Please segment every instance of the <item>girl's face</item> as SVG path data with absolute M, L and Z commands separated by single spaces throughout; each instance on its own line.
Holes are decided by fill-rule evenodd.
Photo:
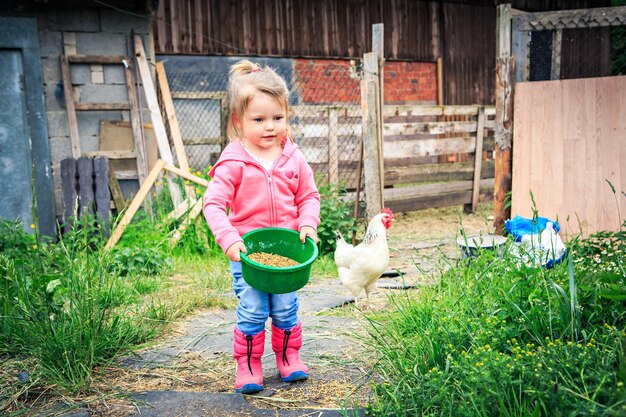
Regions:
M 286 136 L 287 132 L 287 125 L 285 109 L 281 105 L 275 98 L 264 93 L 257 92 L 250 100 L 240 122 L 240 128 L 244 136 L 242 140 L 244 144 L 251 152 L 264 153 L 269 149 L 282 146 L 283 140 Z

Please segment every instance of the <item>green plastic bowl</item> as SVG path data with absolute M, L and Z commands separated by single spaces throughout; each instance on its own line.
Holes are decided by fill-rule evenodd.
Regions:
M 318 256 L 318 247 L 308 236 L 303 244 L 301 241 L 299 232 L 293 230 L 281 228 L 261 228 L 247 233 L 242 237 L 248 254 L 241 253 L 243 279 L 251 286 L 258 290 L 273 294 L 279 294 L 293 292 L 305 286 L 309 278 L 312 264 Z M 251 260 L 247 255 L 260 252 L 284 256 L 299 262 L 299 265 L 287 267 L 275 267 L 261 264 Z

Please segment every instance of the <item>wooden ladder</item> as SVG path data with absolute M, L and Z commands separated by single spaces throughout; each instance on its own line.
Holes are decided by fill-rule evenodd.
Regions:
M 132 59 L 127 56 L 83 55 L 63 53 L 60 58 L 63 86 L 73 158 L 77 159 L 83 155 L 80 145 L 80 137 L 77 120 L 77 111 L 130 111 L 130 121 L 135 147 L 135 151 L 104 151 L 90 152 L 89 156 L 105 156 L 111 159 L 125 159 L 136 158 L 137 166 L 137 178 L 140 186 L 145 182 L 148 172 L 142 122 L 140 117 L 135 79 L 131 69 Z M 74 91 L 71 79 L 71 64 L 123 65 L 128 93 L 128 102 L 75 102 L 74 97 Z

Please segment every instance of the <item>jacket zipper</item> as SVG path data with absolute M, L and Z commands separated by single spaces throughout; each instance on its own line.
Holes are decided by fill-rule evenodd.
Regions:
M 266 169 L 260 164 L 256 161 L 252 160 L 251 162 L 261 168 L 266 174 L 267 181 L 270 199 L 270 220 L 272 227 L 276 227 L 276 216 L 275 201 L 272 184 L 272 174 L 278 160 L 277 159 L 272 167 L 272 171 L 271 172 Z
M 267 176 L 267 177 L 269 192 L 271 208 L 270 218 L 271 220 L 272 227 L 276 227 L 275 214 L 275 202 L 272 184 L 272 173 L 268 171 Z

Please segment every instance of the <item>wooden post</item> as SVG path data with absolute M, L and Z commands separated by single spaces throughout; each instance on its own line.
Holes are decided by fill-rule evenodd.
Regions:
M 475 212 L 478 206 L 479 201 L 482 163 L 483 142 L 485 119 L 485 110 L 483 106 L 479 106 L 477 120 L 476 142 L 475 153 L 475 160 L 472 195 L 471 211 Z
M 363 122 L 364 160 L 365 191 L 366 197 L 367 215 L 369 219 L 382 211 L 383 203 L 381 173 L 379 161 L 378 128 L 378 116 L 376 113 L 376 108 L 378 88 L 375 78 L 361 80 L 361 101 Z
M 513 73 L 515 66 L 515 60 L 511 56 L 511 4 L 500 4 L 497 9 L 496 72 L 496 111 L 494 136 L 496 144 L 495 149 L 494 196 L 494 226 L 496 234 L 503 234 L 504 223 L 510 216 L 510 208 L 506 208 L 505 200 L 512 189 L 512 149 L 513 125 L 512 121 L 513 111 L 512 107 L 513 103 L 512 97 L 513 89 Z
M 134 39 L 136 61 L 151 117 L 160 157 L 166 163 L 173 165 L 173 158 L 164 124 L 162 118 L 153 81 L 151 75 L 141 37 L 135 34 Z M 168 177 L 169 190 L 175 207 L 179 205 L 182 200 L 179 187 Z
M 380 172 L 381 190 L 384 188 L 384 152 L 383 148 L 384 140 L 383 132 L 384 118 L 383 114 L 384 98 L 384 65 L 385 61 L 384 54 L 384 24 L 379 23 L 372 26 L 372 51 L 376 56 L 376 70 L 378 86 L 377 98 L 377 102 L 379 146 L 379 160 Z M 384 196 L 381 191 L 382 205 L 384 206 Z
M 338 111 L 334 108 L 328 108 L 328 130 L 329 134 L 328 157 L 328 180 L 330 184 L 339 184 L 339 160 L 338 137 Z
M 73 88 L 71 82 L 71 77 L 69 63 L 66 55 L 61 53 L 60 60 L 63 85 L 65 102 L 65 106 L 68 118 L 68 122 L 73 158 L 76 159 L 81 156 L 80 137 L 78 129 L 77 118 L 75 107 L 73 92 Z
M 438 56 L 437 61 L 437 104 L 441 107 L 444 103 L 443 94 L 443 65 L 442 58 Z
M 496 114 L 494 135 L 495 141 L 494 206 L 494 226 L 497 234 L 502 234 L 505 221 L 511 217 L 510 208 L 506 207 L 505 201 L 512 188 L 512 157 L 513 135 L 513 82 L 515 63 L 514 57 L 497 59 L 496 66 Z

